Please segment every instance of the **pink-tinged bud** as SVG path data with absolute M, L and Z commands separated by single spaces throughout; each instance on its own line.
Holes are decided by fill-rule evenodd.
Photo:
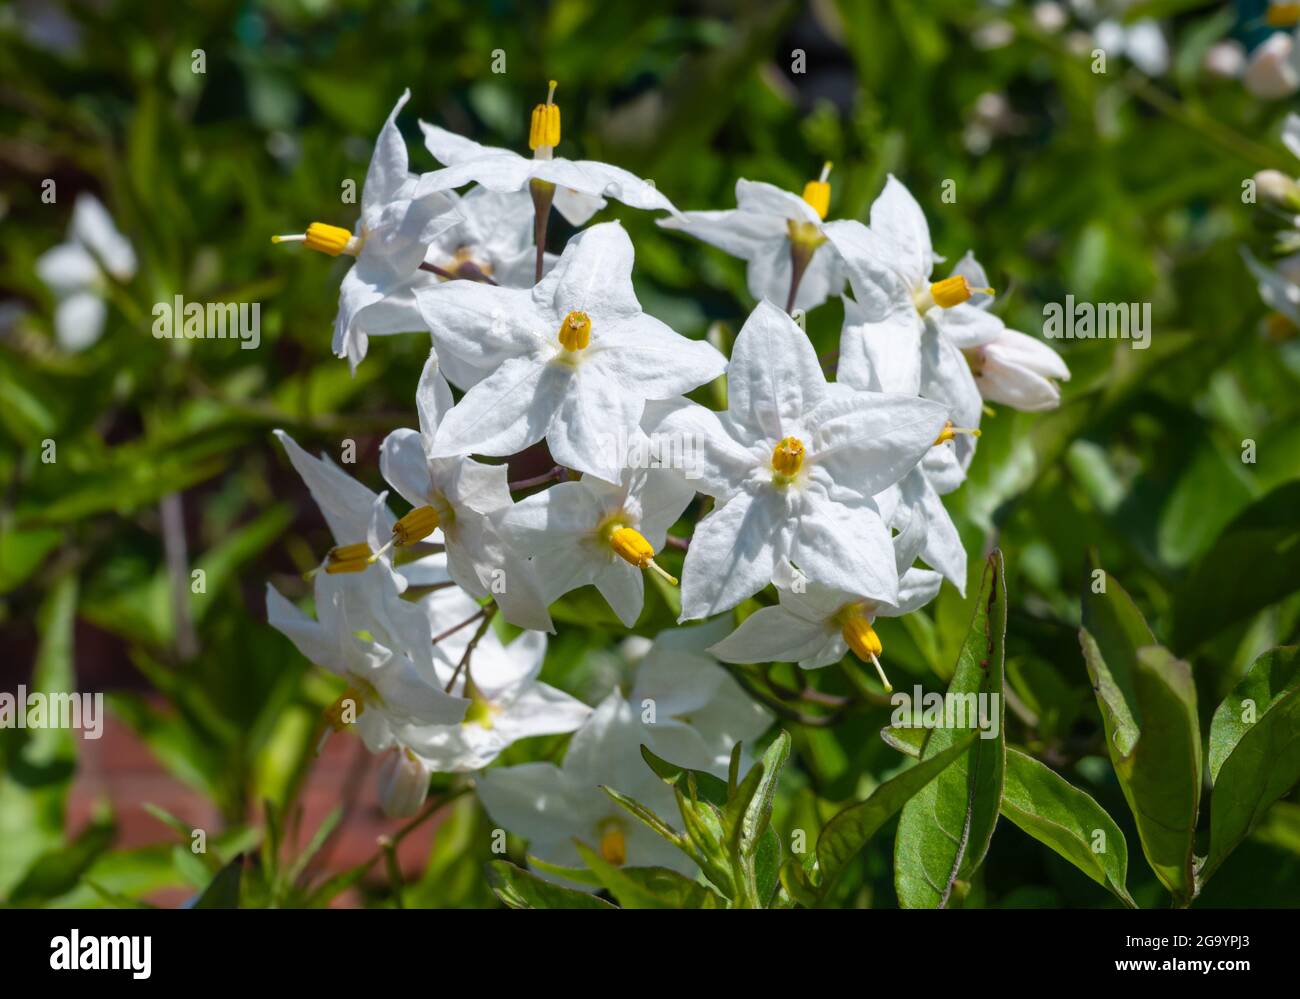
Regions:
M 380 803 L 386 815 L 392 818 L 405 818 L 415 815 L 423 804 L 427 796 L 430 774 L 428 767 L 407 748 L 395 747 L 386 753 L 382 761 L 378 777 Z
M 1208 49 L 1204 58 L 1204 68 L 1210 75 L 1225 79 L 1234 79 L 1240 76 L 1245 68 L 1246 58 L 1244 46 L 1238 41 L 1230 39 L 1216 43 Z

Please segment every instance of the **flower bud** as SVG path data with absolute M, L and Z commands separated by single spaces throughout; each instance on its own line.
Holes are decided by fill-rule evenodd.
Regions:
M 391 818 L 405 818 L 415 815 L 423 804 L 427 796 L 430 774 L 428 767 L 409 749 L 402 747 L 394 747 L 385 756 L 381 764 L 378 777 L 380 802 L 385 814 Z

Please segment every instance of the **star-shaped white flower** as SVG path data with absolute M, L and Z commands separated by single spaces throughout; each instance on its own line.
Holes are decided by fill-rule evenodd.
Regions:
M 74 204 L 67 240 L 45 252 L 36 260 L 36 273 L 54 294 L 56 302 L 54 322 L 56 338 L 62 349 L 75 352 L 88 348 L 101 337 L 107 313 L 104 294 L 109 278 L 124 283 L 135 275 L 137 261 L 131 244 L 117 229 L 102 203 L 92 194 L 80 193 Z
M 406 89 L 397 102 L 379 134 L 361 193 L 360 215 L 353 232 L 325 223 L 313 223 L 305 234 L 273 237 L 273 242 L 305 242 L 309 248 L 334 256 L 347 253 L 357 259 L 342 281 L 332 349 L 337 356 L 347 358 L 354 370 L 367 353 L 368 332 L 391 332 L 391 318 L 380 303 L 416 273 L 435 237 L 459 221 L 452 199 L 410 172 L 406 145 L 395 120 L 411 93 Z
M 594 584 L 624 624 L 631 628 L 639 617 L 644 603 L 643 569 L 651 568 L 667 576 L 654 561 L 654 554 L 662 548 L 668 530 L 695 496 L 694 487 L 668 470 L 626 468 L 617 486 L 588 475 L 577 481 L 560 483 L 518 502 L 503 517 L 503 525 L 515 541 L 516 547 L 532 558 L 548 602 L 580 586 Z
M 658 219 L 660 227 L 683 231 L 747 262 L 747 284 L 753 299 L 787 303 L 788 307 L 811 310 L 842 291 L 845 280 L 842 264 L 834 245 L 828 245 L 822 230 L 830 193 L 825 171 L 820 180 L 808 182 L 803 197 L 767 183 L 739 179 L 735 189 L 737 208 L 729 210 L 684 212 L 680 216 Z M 795 266 L 800 268 L 795 298 L 789 301 Z
M 467 454 L 511 455 L 544 438 L 556 462 L 616 483 L 622 470 L 608 445 L 609 438 L 631 439 L 647 400 L 669 399 L 709 381 L 725 370 L 726 360 L 708 343 L 686 339 L 641 310 L 631 283 L 633 247 L 624 229 L 616 222 L 594 226 L 571 239 L 555 268 L 530 292 L 469 282 L 451 282 L 435 290 L 416 293 L 440 354 L 449 354 L 472 367 L 493 372 L 471 388 L 442 421 L 429 454 L 434 458 Z
M 511 506 L 506 465 L 486 465 L 464 456 L 430 457 L 439 425 L 453 407 L 451 391 L 440 372 L 438 355 L 431 351 L 416 391 L 420 430 L 400 429 L 389 434 L 381 448 L 381 471 L 389 483 L 417 509 L 407 517 L 420 518 L 434 541 L 436 527 L 445 546 L 451 578 L 476 597 L 493 597 L 507 621 L 520 627 L 552 630 L 552 624 L 529 565 L 510 546 L 496 522 Z
M 640 754 L 640 746 L 651 740 L 626 698 L 616 691 L 601 702 L 569 744 L 562 766 L 542 762 L 487 770 L 477 784 L 478 795 L 493 821 L 529 841 L 529 853 L 549 863 L 565 866 L 583 866 L 573 840 L 583 841 L 610 863 L 620 866 L 662 866 L 693 876 L 696 866 L 678 849 L 618 805 L 599 788 L 605 785 L 632 797 L 672 824 L 678 810 L 671 789 L 649 768 Z
M 534 155 L 530 159 L 510 150 L 488 147 L 421 120 L 426 147 L 444 169 L 429 175 L 428 182 L 431 188 L 442 190 L 458 188 L 472 182 L 496 192 L 528 192 L 534 181 L 554 186 L 553 205 L 573 226 L 582 226 L 612 198 L 634 208 L 678 212 L 671 202 L 648 182 L 623 169 L 597 161 L 571 160 L 553 155 L 560 138 L 560 113 L 553 100 L 555 85 L 553 80 L 546 104 L 534 108 L 530 142 Z
M 893 486 L 923 459 L 945 425 L 946 408 L 929 400 L 829 386 L 806 334 L 784 313 L 766 300 L 755 309 L 736 338 L 728 374 L 728 410 L 722 415 L 685 401 L 657 404 L 647 409 L 647 432 L 679 434 L 696 442 L 698 488 L 716 499 L 715 509 L 696 527 L 683 568 L 682 621 L 726 611 L 767 584 L 781 556 L 795 560 L 811 578 L 889 603 L 898 599 L 898 581 L 890 535 L 873 498 Z
M 778 566 L 774 581 L 778 590 L 779 606 L 762 608 L 751 615 L 729 636 L 709 650 L 722 661 L 738 663 L 796 662 L 805 669 L 819 668 L 839 661 L 851 649 L 861 660 L 875 664 L 886 690 L 892 689 L 878 661 L 883 647 L 872 625 L 877 617 L 897 617 L 920 608 L 935 597 L 943 580 L 936 572 L 899 565 L 900 580 L 898 601 L 884 602 L 864 598 L 860 594 L 811 581 L 784 559 Z
M 650 747 L 658 756 L 677 765 L 726 776 L 733 747 L 738 742 L 750 747 L 771 726 L 773 714 L 749 695 L 707 649 L 725 636 L 731 623 L 721 618 L 705 624 L 671 629 L 660 633 L 636 667 L 635 682 L 629 701 L 646 723 L 651 735 Z
M 368 749 L 377 753 L 395 743 L 396 733 L 411 725 L 460 723 L 471 703 L 468 699 L 445 693 L 434 667 L 432 637 L 427 613 L 414 603 L 404 600 L 389 576 L 371 574 L 366 576 L 317 574 L 314 581 L 317 620 L 311 619 L 267 584 L 268 623 L 287 636 L 308 660 L 347 681 L 348 688 L 326 715 L 337 729 L 353 722 Z
M 453 692 L 469 700 L 470 706 L 459 724 L 408 727 L 397 734 L 398 741 L 409 750 L 432 772 L 469 772 L 487 767 L 508 745 L 525 738 L 576 731 L 591 713 L 591 708 L 567 694 L 538 680 L 548 643 L 541 632 L 527 630 L 505 645 L 490 628 L 480 637 L 465 667 L 458 675 L 456 669 L 472 631 L 467 628 L 440 642 L 436 667 L 442 684 L 454 681 Z M 422 599 L 436 632 L 441 633 L 476 612 L 478 606 L 466 593 L 455 588 L 432 593 Z

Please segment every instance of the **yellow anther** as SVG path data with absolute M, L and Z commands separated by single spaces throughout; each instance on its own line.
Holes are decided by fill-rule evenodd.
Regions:
M 364 702 L 361 695 L 356 689 L 349 687 L 336 701 L 325 710 L 324 717 L 333 730 L 337 732 L 355 722 L 364 710 Z
M 325 564 L 325 571 L 330 574 L 363 572 L 374 561 L 373 554 L 368 544 L 359 543 L 350 545 L 334 547 L 327 554 Z
M 931 284 L 929 291 L 932 302 L 942 308 L 951 308 L 967 301 L 977 292 L 992 295 L 995 291 L 991 288 L 973 288 L 963 275 L 958 274 Z
M 361 241 L 346 229 L 323 223 L 315 222 L 310 225 L 305 234 L 275 235 L 270 238 L 273 244 L 288 242 L 304 242 L 308 248 L 332 256 L 338 256 L 341 252 L 356 256 L 360 252 Z
M 791 480 L 797 475 L 801 468 L 805 457 L 805 447 L 802 441 L 794 437 L 785 437 L 774 448 L 771 460 L 771 464 L 778 480 L 783 483 Z
M 810 181 L 805 185 L 802 195 L 803 200 L 812 207 L 820 219 L 825 219 L 829 208 L 831 189 L 827 180 L 832 164 L 828 161 L 824 166 L 819 179 Z
M 392 532 L 393 544 L 399 546 L 407 545 L 422 540 L 438 528 L 440 522 L 438 513 L 432 506 L 423 506 L 412 510 L 393 525 Z
M 535 151 L 542 147 L 553 147 L 559 144 L 561 136 L 561 122 L 560 109 L 552 100 L 558 82 L 553 80 L 549 82 L 549 88 L 546 103 L 535 106 L 533 110 L 530 124 L 529 147 Z
M 848 647 L 864 662 L 870 661 L 874 665 L 880 680 L 886 691 L 892 691 L 892 687 L 885 674 L 877 657 L 883 653 L 883 646 L 873 626 L 871 617 L 860 607 L 856 607 L 843 615 L 841 633 Z
M 621 823 L 613 818 L 602 823 L 598 830 L 600 834 L 599 847 L 599 853 L 606 862 L 620 867 L 626 863 L 626 837 Z
M 626 526 L 614 524 L 608 534 L 608 541 L 615 554 L 630 564 L 640 569 L 649 569 L 657 573 L 673 585 L 677 585 L 678 580 L 659 566 L 654 559 L 654 550 L 644 536 L 634 529 Z
M 575 351 L 584 349 L 590 344 L 591 322 L 589 317 L 585 312 L 575 311 L 570 311 L 562 321 L 558 334 L 559 343 L 568 351 Z
M 1300 22 L 1300 3 L 1292 2 L 1276 2 L 1269 5 L 1266 15 L 1266 23 L 1272 27 L 1290 27 Z
M 935 441 L 933 446 L 937 446 L 946 442 L 953 440 L 957 434 L 967 434 L 977 438 L 981 435 L 981 431 L 976 428 L 959 428 L 954 426 L 952 421 L 948 420 Z

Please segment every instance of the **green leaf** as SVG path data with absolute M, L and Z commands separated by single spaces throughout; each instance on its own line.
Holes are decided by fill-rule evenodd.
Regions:
M 1211 839 L 1209 853 L 1200 878 L 1206 881 L 1278 798 L 1287 793 L 1300 778 L 1300 646 L 1276 648 L 1259 657 L 1241 682 L 1218 707 L 1211 722 L 1209 763 L 1213 788 L 1211 799 Z
M 196 909 L 238 909 L 240 904 L 240 893 L 244 864 L 244 856 L 236 856 L 215 875 L 210 883 L 194 901 L 191 908 Z
M 1108 749 L 1125 797 L 1135 817 L 1143 851 L 1152 868 L 1180 905 L 1189 904 L 1195 893 L 1193 845 L 1199 805 L 1202 764 L 1195 688 L 1188 665 L 1154 643 L 1141 615 L 1119 583 L 1107 574 L 1103 593 L 1085 592 L 1081 644 L 1104 723 Z
M 116 835 L 116 828 L 111 819 L 96 819 L 69 846 L 45 853 L 30 867 L 11 893 L 9 902 L 15 905 L 30 905 L 55 899 L 75 888 L 83 875 L 108 848 Z
M 641 756 L 654 772 L 668 784 L 675 787 L 690 796 L 690 778 L 694 777 L 695 794 L 701 799 L 721 807 L 725 806 L 728 800 L 728 787 L 726 782 L 708 772 L 693 770 L 668 762 L 657 756 L 647 746 L 641 745 Z
M 591 894 L 554 884 L 503 860 L 495 860 L 486 864 L 486 874 L 493 892 L 508 907 L 516 909 L 610 909 L 617 908 L 610 903 Z
M 653 811 L 634 799 L 602 784 L 600 788 L 614 801 L 641 821 L 646 825 L 675 846 L 681 847 L 683 843 L 683 838 L 657 815 Z
M 819 878 L 816 889 L 822 899 L 828 895 L 836 880 L 848 864 L 865 846 L 880 828 L 905 806 L 908 801 L 969 750 L 976 736 L 970 733 L 956 744 L 920 762 L 880 785 L 865 799 L 849 806 L 832 817 L 822 829 L 816 845 L 816 855 Z
M 1137 907 L 1127 892 L 1126 882 L 1128 861 L 1127 846 L 1123 833 L 1110 816 L 1090 795 L 1074 786 L 1050 768 L 1018 749 L 1009 746 L 1001 809 L 1002 814 L 1029 835 L 1048 846 L 1130 907 Z
M 1186 652 L 1216 634 L 1226 626 L 1251 615 L 1300 589 L 1300 574 L 1294 570 L 1300 559 L 1300 518 L 1295 517 L 1300 505 L 1300 480 L 1284 484 L 1250 505 L 1225 528 L 1208 552 L 1196 564 L 1174 600 L 1173 646 Z
M 611 864 L 581 841 L 575 839 L 575 845 L 584 860 L 623 908 L 634 909 L 727 908 L 726 902 L 713 891 L 686 878 L 677 872 L 662 867 L 624 868 Z
M 980 729 L 980 715 L 992 708 L 997 724 L 995 737 L 975 739 L 963 755 L 905 804 L 898 825 L 895 853 L 895 885 L 902 907 L 947 907 L 958 881 L 968 882 L 986 854 L 999 814 L 1005 764 L 1005 750 L 1003 685 L 1007 605 L 1002 553 L 996 550 L 990 556 L 977 598 L 973 622 L 962 647 L 944 702 L 952 711 L 952 726 L 934 728 L 924 743 L 921 760 L 925 761 L 960 743 L 969 731 Z
M 902 727 L 888 726 L 880 730 L 880 735 L 883 741 L 892 748 L 913 758 L 920 758 L 926 730 L 919 727 Z
M 761 778 L 753 795 L 743 813 L 740 846 L 742 856 L 753 857 L 757 851 L 770 822 L 777 787 L 781 773 L 789 757 L 791 742 L 789 734 L 783 730 L 765 752 L 761 762 L 762 769 Z

